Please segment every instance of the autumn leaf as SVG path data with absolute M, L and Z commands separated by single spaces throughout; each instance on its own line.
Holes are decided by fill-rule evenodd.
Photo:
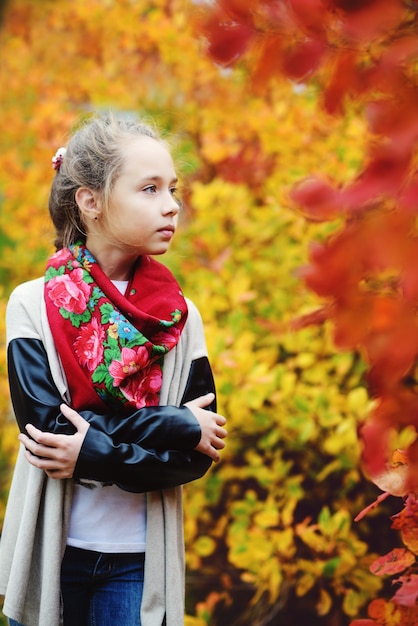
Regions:
M 352 49 L 343 49 L 341 50 L 333 50 L 329 58 L 328 63 L 330 67 L 330 71 L 328 80 L 324 87 L 322 95 L 324 108 L 329 113 L 334 115 L 342 113 L 344 108 L 346 94 L 360 91 L 359 80 L 359 75 L 358 60 L 356 51 Z
M 401 457 L 401 452 L 394 451 L 396 452 L 392 455 L 392 462 L 387 465 L 387 469 L 383 472 L 372 477 L 373 482 L 383 491 L 388 493 L 393 496 L 402 497 L 406 496 L 408 492 L 407 486 L 408 470 L 408 466 L 406 456 Z
M 375 619 L 386 626 L 387 625 L 395 625 L 396 623 L 401 624 L 400 620 L 401 612 L 399 608 L 395 605 L 382 599 L 375 599 L 369 604 L 368 611 L 370 617 Z
M 235 21 L 250 24 L 252 24 L 253 20 L 253 14 L 254 8 L 251 3 L 249 3 L 245 0 L 219 0 L 218 4 L 220 8 L 224 11 L 224 13 Z
M 370 0 L 366 3 L 358 2 L 353 3 L 348 0 L 338 0 L 335 2 L 337 9 L 342 9 L 340 15 L 343 32 L 350 38 L 358 40 L 369 40 L 386 31 L 394 27 L 400 20 L 404 12 L 404 8 L 402 0 Z
M 392 551 L 385 555 L 376 559 L 370 567 L 370 570 L 375 574 L 380 576 L 385 575 L 393 575 L 401 572 L 415 563 L 416 559 L 415 555 L 405 548 L 394 548 Z
M 311 177 L 301 181 L 295 185 L 290 193 L 290 199 L 303 214 L 308 219 L 319 221 L 334 219 L 340 215 L 343 208 L 341 202 L 341 193 L 329 181 L 315 177 Z
M 341 194 L 342 198 L 342 203 L 354 212 L 359 212 L 366 207 L 372 208 L 379 205 L 382 201 L 399 193 L 402 185 L 406 177 L 410 171 L 410 164 L 411 154 L 409 151 L 405 152 L 398 152 L 389 146 L 379 147 L 374 150 L 370 161 L 356 179 L 345 187 Z
M 323 34 L 326 23 L 327 14 L 325 4 L 323 0 L 289 0 L 289 4 L 291 8 L 295 22 L 301 29 L 304 33 L 318 35 Z
M 414 626 L 417 624 L 418 612 L 418 607 L 412 607 L 399 605 L 392 601 L 388 602 L 380 599 L 375 599 L 369 606 L 369 616 L 376 619 L 385 626 L 396 626 L 400 625 L 405 626 Z
M 310 75 L 317 70 L 323 60 L 323 58 L 328 49 L 326 45 L 322 39 L 309 39 L 303 42 L 299 42 L 295 45 L 283 51 L 282 66 L 284 74 L 289 78 L 294 80 L 301 81 L 305 79 Z
M 332 599 L 329 594 L 324 589 L 320 589 L 320 596 L 316 605 L 318 614 L 322 616 L 329 613 L 332 606 Z
M 404 508 L 398 513 L 392 516 L 392 528 L 400 531 L 403 542 L 409 550 L 415 554 L 418 554 L 418 534 L 417 530 L 418 526 L 418 506 L 415 494 L 413 493 L 409 493 L 406 499 Z
M 398 604 L 411 607 L 415 607 L 417 605 L 418 593 L 418 574 L 411 574 L 396 578 L 396 582 L 401 585 L 397 590 L 393 597 L 393 601 Z
M 362 460 L 366 469 L 370 476 L 378 476 L 387 470 L 387 465 L 389 461 L 390 454 L 389 439 L 389 430 L 385 421 L 378 419 L 372 419 L 361 425 L 360 433 L 362 445 Z
M 233 21 L 221 12 L 218 12 L 202 26 L 202 30 L 206 35 L 208 39 L 208 52 L 215 61 L 223 65 L 228 65 L 234 62 L 244 54 L 250 43 L 254 35 L 254 30 L 251 24 L 241 22 Z

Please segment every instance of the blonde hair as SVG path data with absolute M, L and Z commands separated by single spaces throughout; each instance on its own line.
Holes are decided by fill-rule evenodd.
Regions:
M 127 135 L 150 137 L 165 144 L 156 129 L 148 124 L 129 116 L 123 115 L 106 114 L 102 116 L 96 116 L 88 120 L 79 127 L 70 138 L 61 164 L 53 180 L 49 200 L 49 211 L 56 230 L 55 246 L 57 250 L 66 247 L 78 241 L 86 242 L 86 229 L 75 198 L 78 187 L 86 187 L 99 193 L 106 211 L 108 206 L 110 194 L 124 162 L 122 143 Z

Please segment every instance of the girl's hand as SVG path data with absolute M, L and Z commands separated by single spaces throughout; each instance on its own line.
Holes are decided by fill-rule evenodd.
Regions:
M 218 450 L 225 448 L 225 442 L 222 440 L 227 436 L 227 432 L 223 427 L 226 423 L 226 419 L 221 415 L 213 412 L 204 408 L 212 403 L 215 397 L 213 393 L 209 393 L 194 400 L 189 402 L 185 405 L 191 410 L 198 421 L 202 432 L 200 441 L 195 450 L 207 455 L 214 461 L 217 462 L 221 459 Z
M 31 438 L 21 433 L 18 438 L 26 448 L 25 456 L 29 463 L 38 468 L 44 470 L 47 475 L 51 478 L 62 479 L 72 477 L 79 454 L 82 445 L 89 426 L 88 422 L 81 417 L 77 412 L 64 404 L 59 407 L 62 413 L 75 427 L 78 431 L 73 435 L 59 435 L 41 431 L 31 424 L 26 424 L 26 429 Z

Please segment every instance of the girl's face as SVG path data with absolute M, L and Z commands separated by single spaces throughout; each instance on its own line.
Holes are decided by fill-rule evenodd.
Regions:
M 119 175 L 115 182 L 110 196 L 107 216 L 103 216 L 99 234 L 103 237 L 103 245 L 117 249 L 129 255 L 156 255 L 165 254 L 176 229 L 179 206 L 175 198 L 177 179 L 171 155 L 163 145 L 153 138 L 146 136 L 128 137 L 121 147 L 124 158 L 124 163 Z

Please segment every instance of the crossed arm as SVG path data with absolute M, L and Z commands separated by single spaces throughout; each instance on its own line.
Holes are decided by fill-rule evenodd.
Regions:
M 59 479 L 72 478 L 84 440 L 90 425 L 81 415 L 63 403 L 60 407 L 61 412 L 73 425 L 76 431 L 73 435 L 60 435 L 42 431 L 31 424 L 25 425 L 28 436 L 22 432 L 18 438 L 25 447 L 25 458 L 33 465 L 43 470 L 49 477 Z M 201 431 L 200 441 L 194 450 L 206 455 L 215 462 L 219 461 L 220 455 L 218 451 L 224 448 L 226 443 L 222 440 L 226 437 L 227 432 L 223 427 L 226 423 L 226 419 L 221 415 L 204 409 L 214 400 L 214 394 L 210 393 L 184 405 L 189 408 L 199 423 Z
M 8 359 L 10 389 L 16 417 L 21 431 L 20 440 L 26 448 L 25 456 L 31 464 L 43 470 L 52 478 L 89 478 L 101 481 L 112 481 L 128 491 L 147 491 L 179 485 L 201 477 L 210 466 L 211 462 L 219 460 L 219 452 L 225 445 L 223 440 L 226 434 L 224 417 L 207 409 L 214 399 L 213 381 L 206 357 L 193 363 L 182 406 L 145 407 L 123 416 L 117 413 L 98 414 L 87 410 L 77 412 L 64 404 L 52 378 L 44 346 L 39 339 L 15 339 L 8 345 Z

